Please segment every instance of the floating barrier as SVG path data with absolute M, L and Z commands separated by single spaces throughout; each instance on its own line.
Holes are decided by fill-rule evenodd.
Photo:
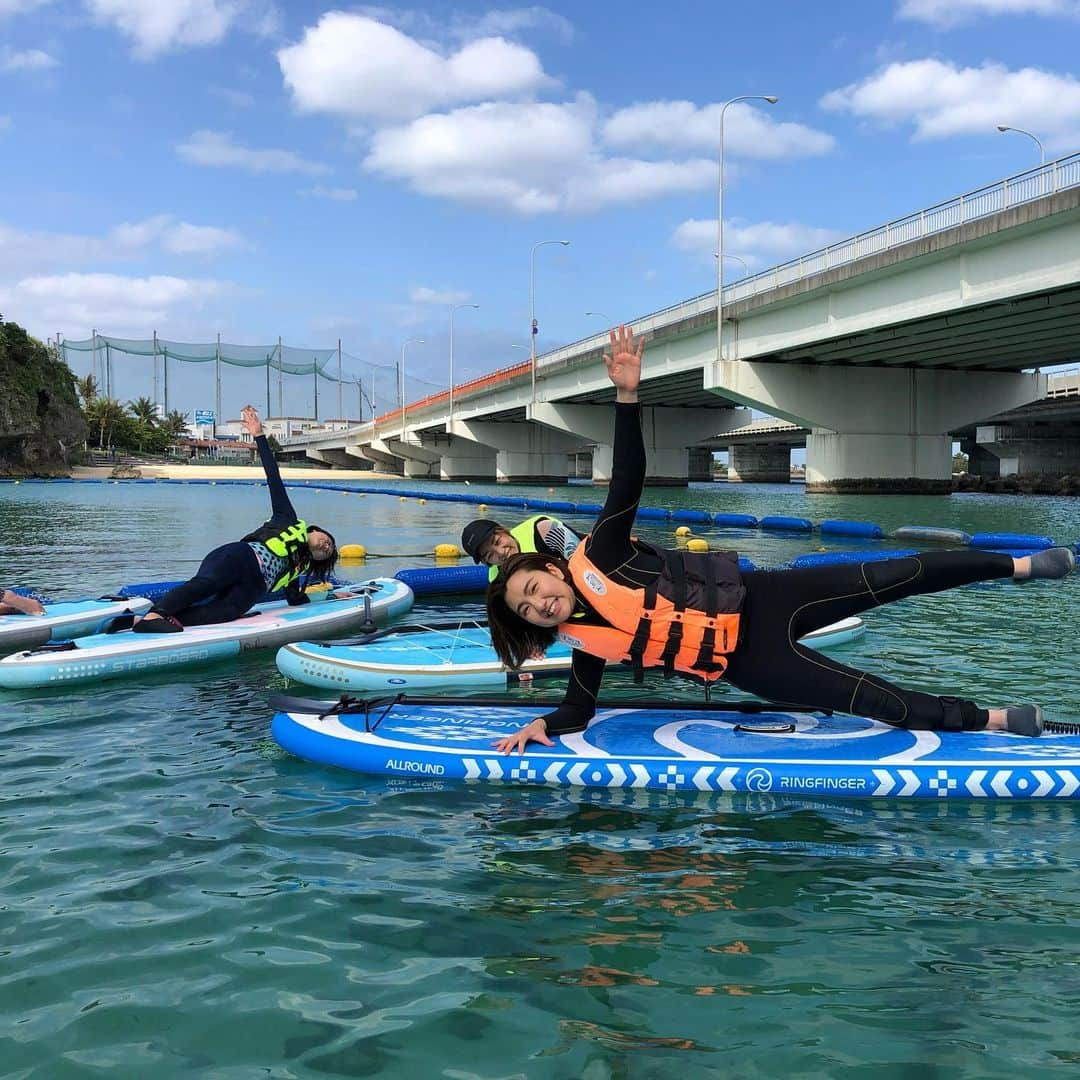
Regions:
M 672 511 L 670 515 L 672 520 L 690 522 L 701 524 L 712 524 L 712 516 L 709 512 L 697 510 L 680 509 Z
M 833 535 L 877 539 L 883 538 L 884 534 L 882 527 L 874 523 L 858 521 L 838 520 L 832 519 L 821 522 L 819 528 L 822 535 Z
M 760 518 L 758 525 L 761 529 L 790 531 L 809 532 L 813 530 L 813 524 L 809 519 L 796 517 L 772 515 Z
M 1050 537 L 1013 533 L 977 533 L 972 536 L 970 545 L 977 548 L 1000 549 L 1020 549 L 1041 550 L 1055 546 L 1054 540 Z
M 958 529 L 942 528 L 926 526 L 904 526 L 895 530 L 892 535 L 896 539 L 924 542 L 941 543 L 962 546 L 967 546 L 971 544 L 972 538 L 970 534 Z
M 429 596 L 481 591 L 486 589 L 489 579 L 487 566 L 483 565 L 424 568 L 414 568 L 401 570 L 395 575 L 396 579 L 408 585 L 416 596 Z
M 717 526 L 726 527 L 757 528 L 759 524 L 758 520 L 754 515 L 737 513 L 715 513 L 712 518 L 712 523 Z

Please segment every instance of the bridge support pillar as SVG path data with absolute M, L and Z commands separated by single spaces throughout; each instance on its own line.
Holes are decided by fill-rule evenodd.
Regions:
M 782 445 L 764 444 L 740 444 L 728 445 L 729 461 L 727 477 L 729 482 L 790 483 L 790 448 Z
M 343 449 L 316 449 L 308 448 L 305 452 L 306 458 L 334 467 L 352 469 L 357 468 L 356 460 Z
M 969 450 L 969 472 L 989 478 L 998 478 L 1011 475 L 1024 476 L 1059 476 L 1080 474 L 1080 424 L 1065 422 L 1052 425 L 1012 423 L 977 425 L 975 443 Z
M 440 478 L 449 481 L 492 481 L 496 479 L 496 451 L 492 448 L 465 438 L 448 435 L 448 447 L 440 459 Z
M 699 446 L 688 447 L 688 481 L 693 482 L 710 482 L 714 481 L 713 458 L 713 452 L 709 447 Z
M 689 448 L 695 444 L 749 422 L 748 410 L 737 409 L 671 408 L 646 406 L 643 410 L 643 431 L 648 459 L 646 484 L 654 486 L 686 486 L 689 478 Z M 593 483 L 604 484 L 611 482 L 613 415 L 610 405 L 586 405 L 537 402 L 527 408 L 527 416 L 538 423 L 562 431 L 575 433 L 594 445 L 592 455 Z
M 393 454 L 404 461 L 404 477 L 427 479 L 439 476 L 439 463 L 441 455 L 439 450 L 424 445 L 415 434 L 407 433 L 406 438 L 387 438 L 385 441 Z
M 384 440 L 377 439 L 369 443 L 346 446 L 346 452 L 371 462 L 378 470 L 389 474 L 404 475 L 404 460 L 395 454 Z
M 502 482 L 566 484 L 569 473 L 569 455 L 581 449 L 585 442 L 580 436 L 570 436 L 537 424 L 488 421 L 466 421 L 456 420 L 447 426 L 453 436 L 469 440 L 495 451 L 495 473 L 497 481 Z
M 1007 372 L 849 367 L 728 360 L 712 364 L 705 372 L 706 388 L 812 429 L 807 442 L 807 491 L 826 493 L 918 492 L 945 493 L 951 490 L 951 430 L 1026 404 L 1045 395 L 1046 376 Z

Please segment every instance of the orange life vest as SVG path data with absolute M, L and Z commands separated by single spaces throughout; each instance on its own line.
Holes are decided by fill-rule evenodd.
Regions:
M 653 549 L 663 558 L 664 567 L 655 584 L 646 588 L 621 585 L 597 569 L 587 556 L 587 540 L 580 544 L 568 562 L 573 585 L 607 625 L 599 626 L 573 620 L 563 624 L 556 635 L 565 644 L 606 660 L 631 662 L 636 682 L 641 682 L 646 667 L 662 667 L 666 678 L 677 671 L 712 681 L 721 678 L 727 665 L 724 654 L 734 651 L 738 642 L 741 604 L 746 592 L 739 575 L 737 555 L 733 552 L 694 553 Z

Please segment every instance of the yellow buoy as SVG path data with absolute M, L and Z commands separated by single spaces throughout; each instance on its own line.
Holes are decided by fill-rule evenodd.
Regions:
M 676 537 L 686 537 L 690 535 L 691 531 L 689 527 L 684 525 L 676 528 L 675 533 Z
M 478 511 L 482 513 L 486 513 L 488 509 L 487 504 L 482 503 L 478 505 Z
M 459 558 L 462 554 L 458 546 L 452 543 L 440 543 L 435 546 L 434 551 L 435 558 Z
M 339 547 L 339 554 L 342 559 L 365 559 L 367 554 L 365 545 L 360 544 L 346 544 Z
M 405 496 L 399 496 L 399 501 L 403 502 L 406 501 L 407 497 Z
M 709 552 L 709 544 L 707 540 L 699 537 L 688 539 L 687 546 L 687 550 L 694 552 Z

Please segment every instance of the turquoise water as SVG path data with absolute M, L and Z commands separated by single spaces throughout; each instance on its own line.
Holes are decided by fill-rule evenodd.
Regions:
M 173 676 L 52 692 L 0 692 L 0 1074 L 15 1077 L 589 1077 L 1031 1077 L 1068 1075 L 1080 1061 L 1074 1016 L 1080 997 L 1080 809 L 1071 805 L 939 804 L 509 789 L 365 778 L 287 758 L 269 740 L 266 692 L 285 686 L 268 654 Z M 0 486 L 0 574 L 57 595 L 96 595 L 127 582 L 186 576 L 209 547 L 243 533 L 265 517 L 265 491 L 231 486 Z M 987 704 L 1038 699 L 1057 718 L 1079 720 L 1075 650 L 1080 577 L 1062 584 L 984 585 L 872 612 L 866 638 L 835 655 L 912 685 L 970 695 Z M 1045 533 L 1065 542 L 1080 539 L 1080 502 L 1045 497 L 806 497 L 801 488 L 719 485 L 649 491 L 644 503 L 738 511 Z M 416 552 L 455 539 L 473 507 L 299 490 L 294 497 L 304 516 L 373 551 Z M 825 545 L 813 539 L 724 532 L 732 544 L 764 565 Z M 376 559 L 349 575 L 390 574 L 417 559 Z M 641 526 L 642 537 L 670 543 L 671 526 Z M 633 686 L 617 672 L 604 692 L 626 697 Z M 602 494 L 575 487 L 549 497 L 593 500 Z M 672 696 L 697 696 L 690 685 L 668 684 Z M 426 618 L 448 610 L 429 603 L 415 612 Z M 558 697 L 550 683 L 532 697 Z

